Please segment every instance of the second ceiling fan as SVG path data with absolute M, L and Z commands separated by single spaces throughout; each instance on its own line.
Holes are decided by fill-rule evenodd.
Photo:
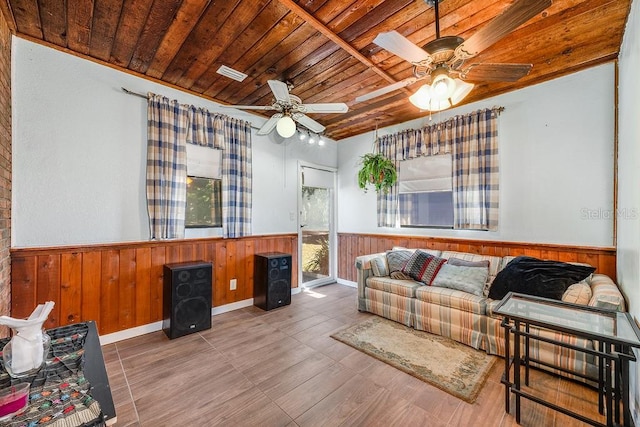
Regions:
M 412 64 L 414 76 L 363 95 L 356 98 L 355 102 L 363 102 L 405 87 L 421 80 L 427 80 L 430 84 L 423 85 L 409 100 L 422 110 L 440 111 L 458 103 L 473 89 L 474 85 L 466 81 L 486 82 L 505 81 L 510 82 L 519 80 L 530 72 L 533 64 L 487 63 L 478 63 L 466 64 L 467 60 L 473 58 L 524 23 L 551 5 L 551 0 L 516 0 L 513 4 L 466 40 L 457 36 L 440 36 L 438 0 L 432 0 L 435 12 L 436 38 L 421 48 L 396 31 L 380 33 L 372 42 Z

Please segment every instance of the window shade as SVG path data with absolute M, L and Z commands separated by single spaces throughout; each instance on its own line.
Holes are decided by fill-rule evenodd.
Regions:
M 319 188 L 328 188 L 332 189 L 334 186 L 334 173 L 329 171 L 323 170 L 307 167 L 302 167 L 302 175 L 303 185 L 308 187 Z
M 221 179 L 221 157 L 222 151 L 218 149 L 188 143 L 186 144 L 187 160 L 187 175 L 205 178 Z
M 412 193 L 429 192 L 452 191 L 452 158 L 451 154 L 445 154 L 434 156 L 424 156 L 400 162 L 399 175 L 398 173 L 399 193 Z

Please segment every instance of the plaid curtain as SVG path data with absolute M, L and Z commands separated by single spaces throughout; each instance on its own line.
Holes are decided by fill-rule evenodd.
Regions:
M 188 110 L 175 101 L 171 101 L 165 97 L 148 93 L 148 132 L 146 186 L 148 211 L 150 222 L 150 239 L 171 239 L 184 237 L 184 229 L 186 198 L 186 157 L 185 138 L 188 122 Z
M 183 238 L 186 206 L 186 143 L 194 144 L 223 150 L 222 157 L 222 201 L 223 237 L 228 238 L 240 237 L 251 234 L 252 149 L 250 123 L 219 114 L 213 114 L 206 110 L 187 105 L 181 105 L 162 96 L 148 93 L 147 198 L 151 232 L 151 239 L 160 239 Z
M 456 116 L 446 121 L 426 126 L 420 129 L 410 129 L 379 138 L 374 145 L 374 149 L 393 161 L 398 170 L 399 162 L 417 157 L 451 153 L 454 159 L 453 178 L 454 229 L 479 229 L 496 230 L 498 222 L 498 161 L 497 108 L 481 110 L 464 116 Z M 411 198 L 404 197 L 402 204 L 398 195 L 398 183 L 387 193 L 377 193 L 377 211 L 378 227 L 397 227 L 399 223 L 399 213 L 406 213 L 412 209 Z
M 497 115 L 495 111 L 488 109 L 474 112 L 468 115 L 454 118 L 452 127 L 455 133 L 453 179 L 454 227 L 460 229 L 498 230 L 498 211 L 499 178 L 498 157 Z
M 223 203 L 222 207 L 223 219 L 223 237 L 228 238 L 242 237 L 251 234 L 252 198 L 252 155 L 251 128 L 249 122 L 233 119 L 227 117 L 222 123 L 225 142 L 222 159 L 222 171 L 223 177 L 222 181 Z

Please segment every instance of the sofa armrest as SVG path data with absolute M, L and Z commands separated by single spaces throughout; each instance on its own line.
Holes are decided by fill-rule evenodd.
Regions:
M 355 265 L 357 272 L 358 296 L 359 302 L 358 306 L 359 310 L 364 311 L 364 305 L 366 279 L 373 275 L 370 261 L 375 258 L 379 256 L 385 255 L 385 253 L 375 253 L 377 254 L 372 254 L 360 256 L 356 257 L 355 261 Z
M 593 274 L 590 283 L 592 291 L 592 296 L 588 306 L 604 308 L 619 311 L 626 311 L 626 305 L 624 297 L 617 285 L 611 278 L 603 274 Z

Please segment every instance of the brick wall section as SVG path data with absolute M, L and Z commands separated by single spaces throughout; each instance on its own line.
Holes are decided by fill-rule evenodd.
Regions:
M 0 315 L 10 315 L 11 291 L 10 275 L 11 215 L 12 158 L 11 115 L 11 36 L 9 28 L 3 14 L 0 12 Z M 0 330 L 0 337 L 7 336 L 8 332 L 3 326 Z

